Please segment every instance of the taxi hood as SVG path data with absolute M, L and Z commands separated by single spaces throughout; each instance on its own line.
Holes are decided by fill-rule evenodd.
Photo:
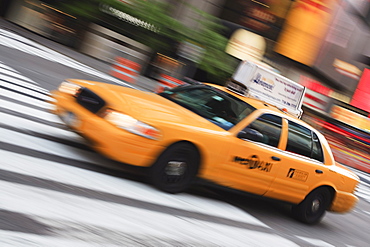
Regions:
M 88 88 L 96 93 L 106 101 L 108 105 L 108 107 L 119 112 L 127 114 L 143 122 L 154 125 L 161 122 L 182 125 L 189 125 L 200 128 L 205 128 L 220 131 L 219 127 L 193 112 L 159 95 L 155 93 L 143 91 L 122 86 L 96 82 L 79 80 L 70 80 L 70 81 Z

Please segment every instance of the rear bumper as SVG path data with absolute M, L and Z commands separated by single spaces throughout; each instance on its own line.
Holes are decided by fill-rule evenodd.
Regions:
M 335 197 L 330 208 L 329 207 L 329 211 L 341 213 L 344 213 L 349 211 L 354 208 L 358 201 L 358 199 L 353 193 L 343 192 L 339 192 L 341 191 L 337 192 Z

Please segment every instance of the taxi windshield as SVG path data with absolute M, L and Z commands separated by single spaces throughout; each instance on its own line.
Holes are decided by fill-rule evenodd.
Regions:
M 207 85 L 190 85 L 186 86 L 182 86 L 172 89 L 166 90 L 159 94 L 164 97 L 190 110 L 226 130 L 228 130 L 238 123 L 252 112 L 256 109 L 255 108 L 234 96 L 223 91 Z

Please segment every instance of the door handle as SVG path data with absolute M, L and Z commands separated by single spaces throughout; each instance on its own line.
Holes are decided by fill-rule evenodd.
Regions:
M 274 156 L 270 157 L 273 158 L 271 159 L 275 161 L 279 161 L 282 160 L 278 157 Z
M 319 174 L 323 174 L 323 171 L 318 169 L 316 169 L 315 172 Z

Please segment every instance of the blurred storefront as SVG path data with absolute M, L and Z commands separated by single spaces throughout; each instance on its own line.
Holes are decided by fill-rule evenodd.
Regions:
M 14 0 L 9 3 L 7 11 L 5 14 L 5 18 L 10 21 L 53 40 L 68 46 L 73 47 L 77 46 L 77 44 L 82 28 L 77 17 L 61 11 L 41 1 L 33 0 Z
M 351 105 L 363 110 L 369 112 L 369 118 L 370 116 L 370 71 L 369 69 L 365 69 L 363 73 L 359 83 L 354 94 L 350 103 Z M 368 127 L 370 130 L 370 124 L 369 122 Z
M 222 12 L 219 16 L 221 19 L 226 20 L 244 27 L 268 39 L 276 41 L 278 37 L 284 22 L 287 13 L 292 2 L 291 0 L 268 0 L 250 1 L 231 0 L 225 1 Z
M 363 54 L 368 50 L 367 45 L 370 34 L 370 29 L 364 18 L 355 8 L 352 4 L 362 4 L 361 11 L 368 10 L 369 6 L 368 1 L 336 1 L 298 0 L 292 5 L 281 33 L 274 48 L 275 52 L 297 63 L 305 65 L 309 69 L 316 75 L 320 75 L 323 84 L 348 97 L 352 97 L 361 76 L 362 71 L 369 66 L 359 61 Z
M 119 56 L 132 59 L 142 64 L 148 59 L 148 55 L 151 51 L 148 47 L 134 40 L 138 35 L 134 35 L 138 32 L 132 32 L 132 26 L 137 26 L 134 22 L 131 25 L 126 22 L 117 23 L 117 18 L 101 11 L 101 15 L 106 15 L 106 19 L 109 24 L 99 22 L 100 18 L 96 16 L 98 24 L 91 22 L 80 16 L 76 16 L 62 11 L 57 7 L 62 1 L 44 0 L 12 0 L 8 5 L 6 12 L 4 14 L 4 18 L 16 24 L 55 41 L 102 60 L 111 63 Z M 123 35 L 113 29 L 120 25 L 120 29 L 131 30 Z M 94 5 L 93 7 L 97 9 L 100 7 Z

